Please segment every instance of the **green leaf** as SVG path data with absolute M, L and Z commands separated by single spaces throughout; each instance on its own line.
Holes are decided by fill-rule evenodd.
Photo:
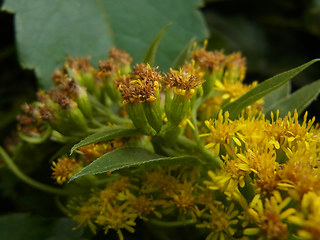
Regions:
M 148 63 L 152 66 L 154 65 L 157 52 L 157 51 L 159 47 L 160 42 L 169 26 L 173 25 L 171 24 L 173 23 L 168 23 L 161 29 L 156 37 L 149 47 L 145 55 L 144 59 L 144 63 Z
M 290 81 L 280 87 L 276 90 L 270 93 L 265 96 L 264 101 L 263 107 L 266 108 L 267 108 L 272 105 L 276 103 L 280 100 L 290 95 L 291 87 L 291 83 Z
M 73 146 L 71 150 L 70 155 L 77 149 L 84 146 L 95 143 L 105 141 L 111 140 L 116 138 L 133 136 L 141 134 L 137 129 L 116 128 L 115 128 L 107 128 L 107 129 L 90 135 L 78 143 Z
M 137 63 L 143 61 L 144 54 L 161 28 L 168 23 L 173 23 L 161 41 L 155 64 L 164 70 L 171 66 L 174 59 L 193 36 L 202 39 L 208 37 L 208 31 L 202 15 L 198 9 L 202 2 L 201 0 L 165 0 L 161 1 L 155 0 L 132 0 L 128 1 L 100 0 L 93 1 L 83 0 L 56 0 L 52 1 L 34 0 L 25 1 L 19 0 L 5 0 L 2 9 L 15 13 L 15 22 L 16 38 L 19 57 L 22 65 L 28 68 L 34 68 L 41 84 L 46 87 L 51 86 L 51 75 L 56 68 L 61 66 L 67 55 L 78 57 L 90 55 L 96 67 L 98 59 L 106 59 L 106 50 L 116 46 L 129 52 Z
M 284 117 L 290 110 L 291 114 L 296 109 L 299 115 L 300 114 L 301 114 L 306 107 L 314 100 L 315 100 L 318 95 L 320 92 L 320 80 L 319 80 L 312 83 L 301 88 L 285 98 L 284 98 L 265 109 L 264 112 L 266 113 L 267 117 L 271 111 L 275 113 L 279 108 L 280 113 L 279 113 L 281 117 Z
M 230 119 L 234 119 L 240 114 L 243 109 L 261 98 L 265 96 L 269 93 L 277 89 L 285 84 L 294 77 L 308 67 L 314 63 L 320 61 L 320 59 L 314 59 L 300 66 L 285 72 L 279 74 L 273 77 L 268 79 L 261 83 L 257 86 L 249 91 L 233 102 L 230 103 L 223 107 L 223 111 L 229 111 L 230 115 Z
M 131 147 L 123 147 L 125 148 L 120 148 L 106 154 L 97 159 L 93 162 L 84 168 L 73 176 L 70 181 L 82 176 L 110 172 L 121 169 L 146 164 L 156 164 L 160 166 L 179 165 L 197 165 L 197 158 L 191 156 L 175 157 L 165 157 L 151 152 L 143 148 Z
M 83 232 L 83 228 L 79 228 L 78 224 L 71 219 L 69 218 L 60 218 L 52 225 L 50 237 L 49 237 L 44 240 L 84 240 L 86 239 L 82 237 L 84 230 Z
M 192 38 L 187 44 L 185 47 L 179 54 L 175 59 L 173 63 L 173 67 L 174 69 L 178 69 L 180 67 L 184 65 L 185 61 L 189 59 L 191 56 L 191 54 L 194 42 L 195 42 L 195 38 Z

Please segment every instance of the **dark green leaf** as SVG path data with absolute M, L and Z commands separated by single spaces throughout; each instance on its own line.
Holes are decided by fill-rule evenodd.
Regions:
M 165 69 L 172 65 L 173 60 L 192 37 L 202 39 L 208 37 L 208 32 L 202 14 L 197 9 L 201 4 L 201 0 L 177 0 L 173 1 L 169 0 L 160 1 L 156 0 L 134 0 L 126 1 L 104 0 L 91 1 L 85 0 L 57 0 L 53 1 L 33 0 L 26 1 L 10 0 L 4 0 L 3 9 L 15 13 L 16 40 L 21 64 L 28 68 L 34 68 L 41 84 L 46 87 L 51 86 L 51 76 L 54 70 L 61 65 L 67 55 L 76 56 L 92 56 L 92 62 L 96 64 L 99 59 L 105 59 L 107 49 L 116 46 L 129 52 L 136 62 L 141 62 L 147 49 L 160 29 L 168 23 L 173 23 L 161 41 L 155 64 Z
M 156 37 L 149 47 L 145 55 L 144 59 L 144 63 L 148 63 L 152 66 L 154 65 L 157 52 L 157 51 L 159 47 L 160 42 L 169 26 L 173 25 L 171 24 L 173 23 L 168 23 L 161 29 Z
M 133 136 L 141 134 L 137 129 L 116 128 L 108 128 L 98 132 L 91 135 L 90 135 L 78 143 L 73 146 L 70 153 L 71 154 L 77 149 L 84 146 L 95 143 L 105 141 L 111 140 L 116 138 Z
M 123 147 L 125 148 L 120 148 L 106 154 L 97 159 L 72 177 L 71 181 L 77 178 L 82 176 L 110 172 L 121 169 L 129 167 L 137 166 L 145 164 L 156 164 L 160 166 L 167 165 L 197 165 L 197 158 L 191 156 L 175 157 L 165 157 L 151 152 L 143 148 L 131 147 Z
M 73 220 L 65 218 L 57 219 L 50 219 L 38 216 L 30 216 L 29 214 L 21 213 L 17 213 L 5 215 L 0 217 L 0 238 L 6 240 L 47 240 L 60 240 L 64 239 L 73 240 L 83 240 L 82 236 L 83 232 L 83 228 L 78 228 L 75 230 L 71 230 L 78 225 Z
M 230 103 L 223 107 L 223 111 L 229 111 L 230 115 L 230 119 L 235 119 L 240 114 L 243 109 L 269 93 L 277 89 L 285 84 L 295 76 L 314 63 L 320 60 L 320 59 L 314 59 L 300 66 L 285 72 L 279 74 L 273 77 L 268 79 L 261 83 L 257 86 L 249 91 L 233 102 Z
M 296 109 L 298 113 L 298 114 L 302 113 L 305 108 L 314 100 L 315 100 L 318 95 L 320 92 L 320 80 L 317 81 L 305 86 L 296 91 L 292 94 L 285 98 L 284 98 L 265 109 L 264 111 L 267 115 L 268 116 L 270 112 L 274 112 L 275 113 L 278 108 L 280 112 L 280 116 L 283 117 L 290 111 L 292 114 L 295 109 Z
M 48 236 L 47 232 L 48 230 L 48 225 L 49 221 L 41 217 L 31 217 L 27 214 L 19 213 L 11 214 L 0 217 L 0 233 L 1 239 L 12 240 L 19 240 L 23 239 L 30 240 L 41 240 Z
M 51 230 L 51 236 L 45 239 L 46 240 L 84 240 L 84 238 L 82 238 L 83 232 L 83 228 L 77 228 L 78 224 L 73 221 L 72 219 L 66 218 L 61 218 L 54 222 L 54 223 Z M 75 230 L 73 229 L 76 228 Z

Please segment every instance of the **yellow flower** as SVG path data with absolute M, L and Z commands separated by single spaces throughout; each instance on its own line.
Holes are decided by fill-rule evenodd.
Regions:
M 207 228 L 212 231 L 206 238 L 206 240 L 220 239 L 221 240 L 227 239 L 231 239 L 234 234 L 236 230 L 233 225 L 237 224 L 238 220 L 234 218 L 238 215 L 238 211 L 234 209 L 234 204 L 232 203 L 227 207 L 221 203 L 217 202 L 214 204 L 207 204 L 208 212 L 202 213 L 202 218 L 204 218 L 203 223 L 197 224 L 196 227 L 201 228 Z
M 122 138 L 118 138 L 107 142 L 103 142 L 87 145 L 78 149 L 77 152 L 81 154 L 86 162 L 91 162 L 96 159 L 100 157 L 106 153 L 111 151 L 115 149 L 123 146 L 126 144 L 127 140 Z
M 279 189 L 286 190 L 291 196 L 297 200 L 300 200 L 303 196 L 305 194 L 309 192 L 314 192 L 318 194 L 320 193 L 320 182 L 319 161 L 318 154 L 314 151 L 307 150 L 301 147 L 300 150 L 298 149 L 290 155 L 289 159 L 282 167 L 277 174 L 280 181 L 278 184 Z M 302 143 L 297 146 L 306 146 Z
M 109 230 L 110 229 L 114 229 L 117 233 L 119 237 L 120 240 L 124 239 L 122 234 L 121 229 L 125 229 L 133 234 L 134 230 L 133 226 L 137 225 L 136 224 L 135 221 L 137 217 L 137 215 L 134 210 L 130 207 L 129 207 L 127 202 L 126 202 L 121 205 L 113 205 L 109 203 L 107 204 L 105 209 L 100 213 L 95 222 L 99 224 L 99 225 L 103 225 L 105 230 L 105 234 L 107 234 Z
M 238 129 L 239 131 L 238 126 L 228 119 L 229 117 L 229 113 L 227 112 L 224 113 L 224 117 L 222 114 L 222 111 L 220 111 L 218 117 L 218 119 L 205 121 L 205 124 L 210 131 L 210 133 L 206 134 L 202 134 L 199 136 L 205 136 L 206 138 L 207 145 L 205 147 L 212 150 L 215 155 L 218 155 L 220 151 L 220 145 L 224 146 L 227 151 L 229 150 L 231 145 L 234 143 L 239 146 L 241 146 L 241 142 L 238 137 L 237 135 Z
M 259 239 L 263 239 L 263 235 L 269 239 L 286 239 L 288 235 L 288 227 L 284 221 L 290 216 L 296 212 L 296 210 L 292 208 L 287 208 L 288 204 L 291 202 L 291 198 L 287 198 L 282 200 L 280 193 L 274 190 L 273 195 L 270 199 L 266 198 L 267 199 L 262 200 L 260 194 L 257 194 L 253 199 L 249 205 L 249 208 L 246 210 L 249 214 L 251 223 L 252 222 L 258 226 L 254 228 L 247 228 L 244 230 L 244 234 L 249 236 L 254 235 L 260 235 Z
M 187 213 L 187 210 L 193 210 L 195 207 L 195 194 L 193 193 L 194 189 L 194 188 L 192 185 L 192 183 L 186 181 L 182 184 L 178 184 L 178 185 L 174 192 L 170 194 L 171 199 L 172 197 L 172 202 L 185 213 Z
M 97 228 L 95 224 L 94 223 L 94 219 L 98 216 L 99 212 L 99 206 L 98 206 L 87 201 L 81 200 L 83 201 L 79 202 L 79 199 L 74 199 L 67 207 L 72 210 L 72 212 L 76 211 L 75 212 L 72 216 L 73 220 L 77 222 L 79 227 L 81 226 L 85 227 L 88 226 L 93 233 L 96 234 L 96 230 Z
M 178 71 L 170 68 L 170 73 L 167 74 L 163 80 L 163 84 L 166 85 L 166 90 L 169 89 L 173 89 L 173 90 L 175 94 L 185 96 L 186 100 L 190 99 L 193 95 L 195 93 L 195 89 L 200 87 L 205 80 L 199 77 L 199 75 L 192 75 L 191 73 L 187 72 L 185 68 L 182 68 Z
M 53 178 L 57 181 L 58 184 L 62 184 L 67 181 L 70 180 L 74 173 L 82 167 L 82 164 L 79 162 L 74 158 L 69 158 L 65 156 L 66 157 L 58 158 L 57 162 L 52 161 L 52 165 L 51 169 L 53 170 L 52 176 L 53 174 Z
M 151 172 L 147 172 L 145 175 L 145 179 L 143 182 L 141 191 L 147 193 L 158 192 L 167 196 L 175 192 L 179 183 L 179 180 L 170 174 L 170 170 L 166 170 L 161 168 L 157 171 Z
M 303 196 L 303 198 L 301 202 L 301 212 L 297 212 L 295 215 L 291 216 L 288 218 L 289 222 L 290 222 L 300 227 L 301 227 L 297 232 L 298 236 L 304 239 L 318 239 L 320 235 L 320 196 L 316 194 L 313 192 L 309 192 Z

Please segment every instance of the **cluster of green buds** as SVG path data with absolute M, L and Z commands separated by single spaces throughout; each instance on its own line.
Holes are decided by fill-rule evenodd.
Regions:
M 52 77 L 55 85 L 47 92 L 41 90 L 38 93 L 38 100 L 32 104 L 25 104 L 23 107 L 23 114 L 18 116 L 18 132 L 23 138 L 32 142 L 39 141 L 51 135 L 52 130 L 54 130 L 53 135 L 61 139 L 65 136 L 84 136 L 95 129 L 104 126 L 109 123 L 118 123 L 118 119 L 123 124 L 131 121 L 120 118 L 109 109 L 112 104 L 121 108 L 121 97 L 120 93 L 116 88 L 116 79 L 124 74 L 128 74 L 131 70 L 130 64 L 132 59 L 128 54 L 117 49 L 111 49 L 107 61 L 99 61 L 99 69 L 97 70 L 91 65 L 88 58 L 74 58 L 68 57 L 62 69 L 55 71 Z
M 186 121 L 193 127 L 191 120 L 192 111 L 212 95 L 216 86 L 224 82 L 241 82 L 244 77 L 245 69 L 245 60 L 238 53 L 227 56 L 217 51 L 211 52 L 205 51 L 205 45 L 201 48 L 195 47 L 192 53 L 191 61 L 186 61 L 183 66 L 178 69 L 172 69 L 167 73 L 158 72 L 158 67 L 152 67 L 148 63 L 137 64 L 131 68 L 132 58 L 126 52 L 116 49 L 111 49 L 107 59 L 98 63 L 98 70 L 91 66 L 88 58 L 79 58 L 75 59 L 68 57 L 63 69 L 55 71 L 53 78 L 55 85 L 47 94 L 43 91 L 38 92 L 38 102 L 24 110 L 26 114 L 19 116 L 19 128 L 25 135 L 34 136 L 38 125 L 42 125 L 42 132 L 48 126 L 63 136 L 83 136 L 97 128 L 112 124 L 131 124 L 142 133 L 149 136 L 158 135 L 162 138 L 167 139 L 169 144 L 173 143 L 180 134 Z M 194 125 L 196 119 L 192 120 Z
M 83 134 L 84 133 L 88 132 L 88 124 L 86 119 L 92 119 L 93 117 L 92 106 L 88 98 L 86 90 L 74 80 L 70 78 L 63 78 L 56 87 L 51 89 L 48 94 L 42 91 L 38 92 L 38 100 L 40 104 L 39 110 L 41 114 L 41 119 L 49 122 L 53 129 L 66 136 L 75 135 L 79 132 Z
M 131 65 L 132 59 L 129 54 L 123 51 L 114 48 L 110 51 L 108 59 L 104 61 L 99 60 L 99 69 L 97 75 L 98 79 L 100 79 L 103 85 L 102 91 L 106 94 L 104 96 L 105 100 L 110 100 L 120 106 L 121 104 L 121 97 L 120 93 L 116 89 L 116 79 L 120 76 L 131 73 Z
M 120 91 L 123 98 L 123 103 L 126 107 L 126 111 L 137 129 L 141 130 L 144 134 L 149 135 L 155 135 L 161 130 L 162 126 L 162 114 L 160 106 L 160 82 L 162 77 L 156 70 L 156 68 L 151 68 L 149 64 L 139 64 L 134 67 L 132 72 L 128 75 L 117 78 L 117 89 Z
M 88 132 L 87 118 L 89 120 L 93 118 L 92 106 L 90 102 L 85 88 L 74 80 L 66 76 L 59 78 L 57 76 L 62 76 L 62 72 L 54 74 L 56 86 L 47 93 L 43 91 L 38 91 L 38 101 L 32 104 L 27 104 L 23 105 L 24 114 L 18 115 L 18 128 L 20 135 L 26 138 L 33 137 L 41 139 L 45 136 L 48 137 L 48 133 L 53 129 L 62 134 L 67 136 L 74 135 L 78 133 L 84 134 Z

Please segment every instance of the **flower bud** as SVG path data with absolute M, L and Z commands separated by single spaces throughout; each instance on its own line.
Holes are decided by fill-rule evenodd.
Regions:
M 143 109 L 142 103 L 138 102 L 131 102 L 133 103 L 128 103 L 126 106 L 126 110 L 130 118 L 133 122 L 134 126 L 143 133 L 147 135 L 152 135 L 150 136 L 156 135 L 156 131 L 151 127 L 144 112 L 144 107 Z
M 103 85 L 103 89 L 108 97 L 115 103 L 119 104 L 121 100 L 121 94 L 116 89 L 116 84 L 115 80 L 120 76 L 128 74 L 132 71 L 130 66 L 132 59 L 129 54 L 123 51 L 114 48 L 110 50 L 108 59 L 105 61 L 99 61 L 99 70 L 97 76 L 101 80 Z
M 167 74 L 162 83 L 167 86 L 165 90 L 166 92 L 165 109 L 167 118 L 170 123 L 177 126 L 187 115 L 190 110 L 190 100 L 195 93 L 197 88 L 201 87 L 202 84 L 205 80 L 198 76 L 191 74 L 184 69 L 186 68 L 183 68 L 178 71 L 170 69 L 170 73 Z
M 95 78 L 95 69 L 90 65 L 89 61 L 90 57 L 84 58 L 80 58 L 76 59 L 69 57 L 67 59 L 67 63 L 65 64 L 65 68 L 68 75 L 87 89 L 89 93 L 93 94 L 95 96 L 99 99 L 101 94 L 101 84 Z
M 88 126 L 85 118 L 82 112 L 79 108 L 77 103 L 73 100 L 67 97 L 63 92 L 58 89 L 52 89 L 48 95 L 42 92 L 37 95 L 41 103 L 42 101 L 42 107 L 40 108 L 41 118 L 48 121 L 53 128 L 62 134 L 67 136 L 82 135 L 88 131 Z
M 91 119 L 93 118 L 93 114 L 92 105 L 88 97 L 87 90 L 74 80 L 70 78 L 64 78 L 60 83 L 58 87 L 60 87 L 58 89 L 66 96 L 75 101 L 76 101 L 80 109 L 84 114 L 87 118 Z
M 143 64 L 139 64 L 135 66 L 135 67 L 133 72 L 128 76 L 122 76 L 117 79 L 117 88 L 121 93 L 124 100 L 123 103 L 126 105 L 128 114 L 137 128 L 144 132 L 148 132 L 149 135 L 153 135 L 161 130 L 162 124 L 162 112 L 160 106 L 160 93 L 159 95 L 160 83 L 161 77 L 159 73 L 155 71 L 157 69 L 153 69 L 148 65 Z M 149 125 L 151 128 L 150 130 Z
M 223 74 L 226 56 L 221 52 L 219 51 L 206 51 L 205 46 L 206 48 L 206 42 L 203 48 L 197 49 L 195 49 L 192 53 L 192 58 L 195 62 L 196 66 L 199 66 L 200 68 L 204 73 L 204 77 L 206 81 L 203 85 L 204 96 L 207 96 L 211 94 L 213 90 L 215 85 L 215 81 L 221 81 Z
M 246 69 L 246 59 L 243 57 L 242 57 L 240 52 L 232 54 L 228 56 L 227 57 L 225 63 L 225 70 L 224 74 L 223 79 L 224 82 L 233 83 L 238 82 L 242 82 L 245 77 Z

